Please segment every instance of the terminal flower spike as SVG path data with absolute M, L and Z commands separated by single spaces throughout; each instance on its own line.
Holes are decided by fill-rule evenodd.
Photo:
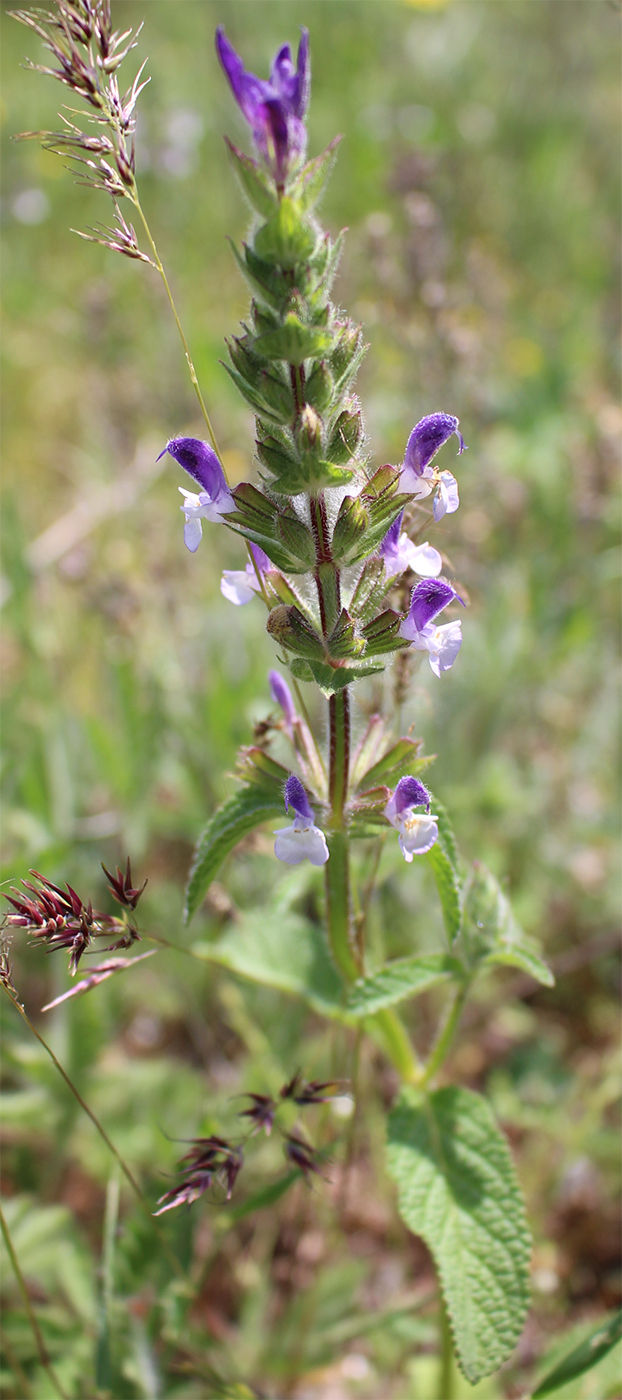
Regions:
M 243 61 L 225 35 L 224 28 L 219 26 L 216 36 L 217 52 L 236 101 L 250 126 L 257 149 L 279 185 L 283 185 L 291 167 L 303 159 L 306 148 L 306 133 L 304 121 L 309 99 L 310 73 L 308 30 L 302 29 L 296 67 L 293 63 L 289 44 L 280 48 L 272 65 L 269 81 L 262 80 L 244 69 Z
M 329 857 L 329 852 L 324 834 L 314 823 L 314 815 L 301 780 L 294 775 L 290 775 L 285 785 L 284 797 L 286 812 L 292 811 L 295 815 L 293 825 L 276 831 L 275 854 L 280 861 L 295 866 L 305 859 L 318 866 L 325 864 Z

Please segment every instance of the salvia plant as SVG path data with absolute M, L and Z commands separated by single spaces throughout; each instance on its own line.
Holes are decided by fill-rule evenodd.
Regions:
M 27 133 L 76 163 L 80 178 L 113 198 L 113 223 L 82 235 L 154 268 L 165 284 L 205 424 L 205 438 L 173 437 L 162 450 L 186 474 L 180 487 L 184 543 L 192 555 L 212 530 L 224 529 L 246 541 L 248 564 L 223 573 L 222 592 L 232 605 L 263 609 L 278 664 L 268 677 L 274 711 L 239 755 L 237 790 L 209 819 L 198 843 L 187 887 L 186 920 L 192 919 L 227 854 L 254 828 L 272 823 L 275 860 L 290 866 L 322 867 L 325 897 L 309 916 L 257 913 L 205 948 L 205 955 L 247 977 L 298 994 L 317 1014 L 351 1031 L 356 1054 L 368 1036 L 390 1061 L 400 1082 L 386 1124 L 386 1165 L 405 1226 L 425 1241 L 438 1268 L 441 1349 L 438 1396 L 449 1400 L 452 1384 L 451 1345 L 466 1379 L 473 1384 L 502 1365 L 520 1337 L 528 1306 L 529 1235 L 521 1192 L 508 1146 L 484 1097 L 447 1081 L 444 1066 L 474 981 L 495 964 L 508 964 L 551 986 L 553 976 L 518 926 L 496 878 L 480 863 L 468 867 L 458 852 L 447 813 L 427 783 L 430 763 L 417 739 L 399 732 L 400 708 L 417 658 L 426 658 L 438 682 L 459 658 L 466 600 L 444 572 L 446 560 L 431 538 L 436 523 L 459 509 L 458 481 L 437 455 L 452 440 L 464 452 L 457 415 L 433 409 L 409 431 L 401 463 L 372 465 L 355 380 L 366 350 L 363 331 L 330 297 L 345 238 L 332 238 L 319 223 L 318 207 L 337 154 L 337 140 L 308 159 L 306 121 L 310 92 L 309 38 L 303 28 L 295 62 L 287 43 L 277 52 L 268 79 L 254 76 L 219 28 L 215 44 L 225 77 L 250 130 L 252 156 L 226 140 L 233 168 L 251 212 L 248 237 L 232 252 L 251 293 L 246 319 L 227 343 L 226 370 L 254 417 L 257 464 L 253 481 L 229 485 L 165 272 L 139 201 L 134 145 L 135 106 L 144 83 L 142 67 L 124 95 L 118 71 L 137 38 L 113 31 L 109 0 L 59 0 L 54 11 L 18 11 L 14 16 L 44 39 L 51 66 L 30 65 L 60 81 L 72 94 L 59 132 Z M 344 1149 L 338 1137 L 328 1149 L 315 1146 L 303 1121 L 308 1109 L 348 1090 L 348 1082 L 310 1080 L 295 1066 L 279 1094 L 246 1094 L 236 1140 L 215 1135 L 190 1140 L 175 1179 L 158 1201 L 158 1216 L 202 1198 L 234 1203 L 247 1147 L 259 1134 L 280 1133 L 287 1169 L 268 1202 L 302 1176 L 320 1192 Z M 7 925 L 70 955 L 71 970 L 106 937 L 106 953 L 131 948 L 140 937 L 136 909 L 141 892 L 129 864 L 107 879 L 122 915 L 99 914 L 74 891 L 38 875 L 10 893 Z M 396 842 L 406 862 L 428 862 L 436 884 L 446 934 L 437 951 L 372 967 L 366 945 L 366 915 L 384 842 Z M 421 1064 L 400 1014 L 399 1005 L 441 982 L 449 987 L 449 1005 L 426 1062 Z M 393 666 L 391 713 L 373 712 L 363 727 L 352 722 L 353 688 Z M 135 960 L 116 956 L 92 969 L 65 997 L 88 991 Z M 300 683 L 319 688 L 326 710 L 325 731 L 312 728 Z M 2 955 L 2 985 L 19 1007 L 6 951 Z

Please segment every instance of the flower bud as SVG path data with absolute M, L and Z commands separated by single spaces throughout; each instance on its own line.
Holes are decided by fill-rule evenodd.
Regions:
M 341 505 L 333 533 L 332 547 L 334 558 L 341 563 L 350 563 L 350 553 L 355 552 L 369 525 L 369 514 L 360 497 L 346 496 Z
M 333 391 L 333 382 L 331 374 L 325 362 L 321 361 L 316 363 L 306 383 L 305 392 L 308 403 L 321 412 L 327 409 L 331 402 Z
M 345 325 L 330 356 L 330 364 L 337 386 L 341 386 L 350 376 L 354 374 L 364 350 L 363 338 L 360 326 L 348 321 Z
M 349 462 L 354 455 L 362 435 L 362 422 L 360 410 L 356 409 L 342 412 L 336 422 L 330 442 L 327 455 L 330 461 L 338 465 L 343 465 Z
M 278 516 L 278 533 L 286 549 L 309 568 L 313 567 L 315 560 L 315 547 L 313 537 L 310 530 L 296 514 L 287 510 Z
M 365 650 L 365 642 L 356 635 L 355 623 L 346 609 L 342 609 L 334 628 L 327 641 L 329 655 L 336 660 L 359 657 Z
M 326 657 L 322 640 L 306 619 L 298 607 L 281 605 L 272 609 L 268 617 L 266 625 L 267 631 L 281 645 L 301 657 L 313 660 L 322 660 Z
M 314 455 L 322 449 L 322 419 L 311 405 L 306 404 L 300 416 L 296 432 L 297 443 L 302 454 L 310 453 Z

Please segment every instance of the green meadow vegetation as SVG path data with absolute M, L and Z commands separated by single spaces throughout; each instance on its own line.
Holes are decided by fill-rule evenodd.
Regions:
M 2 1388 L 8 1400 L 136 1400 L 244 1400 L 521 1400 L 620 1306 L 618 733 L 619 489 L 619 9 L 607 0 L 472 0 L 438 4 L 375 0 L 118 0 L 116 24 L 138 26 L 151 80 L 140 100 L 137 146 L 140 193 L 167 269 L 231 482 L 255 476 L 253 422 L 219 361 L 249 301 L 226 238 L 243 239 L 248 217 L 222 137 L 249 144 L 214 55 L 213 32 L 220 22 L 256 73 L 306 23 L 312 48 L 311 155 L 345 133 L 321 214 L 332 235 L 349 228 L 334 295 L 364 327 L 370 348 L 358 379 L 375 463 L 400 463 L 412 424 L 437 408 L 458 415 L 469 451 L 459 459 L 461 508 L 434 531 L 467 603 L 461 656 L 441 680 L 417 662 L 401 705 L 401 731 L 423 739 L 433 791 L 450 811 L 464 856 L 486 862 L 556 974 L 555 987 L 540 987 L 521 969 L 493 968 L 475 989 L 446 1067 L 452 1083 L 485 1093 L 510 1143 L 534 1235 L 531 1312 L 516 1351 L 497 1375 L 472 1387 L 455 1369 L 439 1392 L 435 1272 L 426 1246 L 402 1224 L 384 1162 L 384 1120 L 398 1080 L 381 1050 L 367 1044 L 358 1064 L 354 1031 L 323 1020 L 298 997 L 297 920 L 321 904 L 321 873 L 275 863 L 271 820 L 229 854 L 189 927 L 183 924 L 184 889 L 197 836 L 217 805 L 233 792 L 236 754 L 274 711 L 266 676 L 276 657 L 260 600 L 235 609 L 219 592 L 221 570 L 245 568 L 243 541 L 207 521 L 197 554 L 184 550 L 177 465 L 159 454 L 171 436 L 204 433 L 163 288 L 152 270 L 74 235 L 110 220 L 106 198 L 76 184 L 60 159 L 14 133 L 58 126 L 60 86 L 23 70 L 23 54 L 41 62 L 40 43 L 3 12 L 3 563 L 4 666 L 2 876 L 5 891 L 33 868 L 112 912 L 102 868 L 131 859 L 136 882 L 149 881 L 140 905 L 142 963 L 46 1013 L 40 1010 L 70 987 L 65 958 L 14 936 L 9 954 L 20 1002 L 140 1182 L 143 1202 L 10 999 L 2 995 L 2 1207 L 50 1367 L 46 1367 L 8 1254 L 2 1255 Z M 243 1093 L 274 1094 L 300 1069 L 307 1078 L 348 1080 L 335 1103 L 313 1106 L 305 1123 L 327 1151 L 323 1179 L 286 1176 L 278 1137 L 252 1139 L 232 1203 L 208 1198 L 157 1219 L 151 1216 L 190 1137 L 238 1134 Z M 439 949 L 441 912 L 428 864 L 405 865 L 395 841 L 385 843 L 366 920 L 373 963 Z M 620 1344 L 554 1390 L 560 1400 L 614 1400 L 620 1393 Z M 253 980 L 254 938 L 240 957 L 239 919 L 261 940 L 266 921 L 280 933 L 283 991 Z M 447 990 L 439 983 L 405 1005 L 404 1017 L 420 1054 L 428 1051 Z M 391 694 L 392 672 L 354 690 L 355 734 Z M 301 685 L 318 735 L 326 718 L 313 686 Z M 359 879 L 369 880 L 369 849 L 360 841 Z M 357 1078 L 361 1105 L 352 1118 L 347 1085 Z

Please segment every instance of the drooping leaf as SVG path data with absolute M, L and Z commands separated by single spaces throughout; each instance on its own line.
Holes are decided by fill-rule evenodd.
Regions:
M 347 1010 L 358 1018 L 372 1014 L 378 1010 L 398 1003 L 462 972 L 462 966 L 458 959 L 443 953 L 399 959 L 355 983 L 348 997 Z
M 486 960 L 486 964 L 497 964 L 515 967 L 527 973 L 536 981 L 547 987 L 555 986 L 555 978 L 551 969 L 538 954 L 526 942 L 524 944 L 492 952 Z
M 465 885 L 461 937 L 462 950 L 470 967 L 474 968 L 482 964 L 504 963 L 519 967 L 544 984 L 550 986 L 554 984 L 553 974 L 540 957 L 532 940 L 527 939 L 516 919 L 510 905 L 495 876 L 482 864 L 475 862 Z
M 332 668 L 328 665 L 317 661 L 310 660 L 308 664 L 314 678 L 325 696 L 337 693 L 345 687 L 361 679 L 384 669 L 381 663 L 375 664 L 362 662 L 358 668 L 346 667 Z
M 207 824 L 197 844 L 186 890 L 185 923 L 188 924 L 203 898 L 218 869 L 227 855 L 244 836 L 267 819 L 283 815 L 283 806 L 279 803 L 275 791 L 256 785 L 243 787 L 217 810 Z
M 523 1200 L 507 1144 L 482 1096 L 454 1085 L 427 1096 L 406 1089 L 389 1117 L 387 1156 L 389 1171 L 397 1186 L 399 1211 L 407 1226 L 426 1241 L 437 1265 L 459 1363 L 467 1379 L 473 1384 L 497 1369 L 511 1352 L 520 1335 L 529 1303 L 528 1272 L 530 1241 Z
M 622 1336 L 622 1309 L 601 1323 L 581 1344 L 576 1347 L 548 1373 L 532 1394 L 532 1400 L 539 1400 L 559 1389 L 592 1368 L 605 1357 L 620 1340 Z
M 343 1017 L 342 983 L 331 959 L 323 931 L 315 924 L 294 913 L 268 907 L 247 914 L 242 922 L 233 926 L 215 942 L 201 942 L 194 945 L 193 952 L 246 978 L 302 998 L 317 1012 L 328 1017 Z
M 335 162 L 338 145 L 343 138 L 339 135 L 333 139 L 327 148 L 318 156 L 309 161 L 300 172 L 298 196 L 302 209 L 307 211 L 314 207 L 323 194 L 326 184 Z
M 276 200 L 262 170 L 255 161 L 243 153 L 225 136 L 225 140 L 233 165 L 242 188 L 253 209 L 262 216 L 269 218 L 274 212 Z

